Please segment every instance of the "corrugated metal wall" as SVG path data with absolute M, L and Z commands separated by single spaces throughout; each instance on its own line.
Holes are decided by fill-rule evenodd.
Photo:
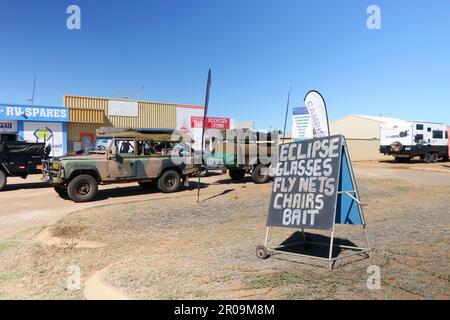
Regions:
M 99 98 L 91 97 L 75 96 L 68 95 L 64 96 L 64 104 L 66 107 L 73 108 L 93 109 L 107 111 L 108 102 L 108 98 Z
M 100 127 L 120 127 L 143 128 L 176 128 L 176 104 L 153 102 L 138 101 L 138 117 L 114 116 L 108 116 L 108 100 L 125 101 L 130 101 L 130 100 L 89 97 L 66 95 L 64 98 L 64 105 L 70 109 L 70 122 L 68 125 L 68 134 L 69 146 L 75 141 L 80 141 L 80 133 L 95 133 L 95 130 Z
M 105 118 L 105 114 L 103 110 L 88 109 L 80 108 L 70 108 L 69 117 L 70 121 L 76 123 L 105 123 L 106 119 Z
M 334 121 L 330 123 L 330 128 L 331 134 L 342 134 L 348 139 L 375 139 L 379 138 L 380 127 L 381 123 L 376 121 L 363 118 L 356 116 L 351 115 L 338 120 Z
M 80 141 L 80 137 L 81 133 L 96 134 L 96 129 L 100 127 L 99 124 L 81 123 L 68 123 L 67 128 L 68 140 L 72 142 L 75 141 Z
M 354 161 L 380 160 L 386 160 L 393 158 L 385 156 L 379 152 L 380 143 L 378 139 L 347 139 L 347 144 L 349 151 L 351 160 Z
M 112 126 L 117 127 L 148 128 L 176 128 L 176 105 L 169 105 L 156 103 L 146 102 L 138 102 L 138 117 L 131 117 L 113 116 L 107 117 L 112 125 Z

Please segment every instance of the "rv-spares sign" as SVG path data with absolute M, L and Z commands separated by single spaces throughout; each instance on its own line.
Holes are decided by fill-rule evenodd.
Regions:
M 342 136 L 334 136 L 280 145 L 279 150 L 279 158 L 274 179 L 267 225 L 272 226 L 311 229 L 328 230 L 332 229 L 335 213 L 338 188 L 340 163 L 343 141 Z

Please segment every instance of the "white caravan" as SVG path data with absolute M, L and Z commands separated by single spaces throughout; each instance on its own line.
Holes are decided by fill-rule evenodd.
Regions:
M 412 122 L 402 121 L 390 123 L 380 125 L 380 152 L 386 155 L 393 155 L 397 161 L 408 161 L 412 158 L 419 157 L 426 162 L 436 162 L 440 159 L 447 161 L 449 158 L 449 146 L 448 128 L 445 124 L 422 122 L 414 121 Z

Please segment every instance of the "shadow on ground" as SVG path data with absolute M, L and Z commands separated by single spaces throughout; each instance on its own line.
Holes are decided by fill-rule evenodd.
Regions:
M 279 245 L 276 249 L 279 251 L 287 253 L 292 257 L 294 257 L 290 254 L 297 254 L 309 256 L 311 258 L 329 259 L 330 241 L 330 237 L 322 235 L 305 232 L 305 235 L 307 243 L 305 243 L 301 232 L 295 232 L 287 239 L 281 243 Z M 356 250 L 337 247 L 335 246 L 332 252 L 332 258 L 338 257 L 342 254 L 344 255 L 350 252 L 356 252 L 360 250 Z M 350 240 L 334 237 L 334 245 L 358 247 L 357 245 Z M 369 254 L 361 252 L 358 256 L 360 256 L 361 260 L 369 258 Z M 274 256 L 278 258 L 284 254 L 275 252 Z M 309 264 L 305 261 L 301 263 Z
M 21 190 L 36 189 L 40 189 L 51 188 L 53 187 L 49 184 L 44 182 L 32 182 L 34 183 L 29 183 L 11 184 L 7 184 L 2 192 L 13 191 Z
M 240 181 L 234 181 L 230 178 L 226 179 L 222 179 L 215 182 L 214 184 L 239 184 L 254 183 L 252 178 L 249 174 L 248 176 L 246 176 Z M 266 183 L 272 183 L 272 179 L 268 179 L 270 180 Z
M 150 194 L 159 194 L 164 195 L 156 187 L 149 189 L 144 189 L 139 186 L 131 186 L 127 187 L 119 187 L 112 189 L 103 190 L 99 190 L 98 194 L 94 201 L 98 201 L 105 200 L 111 198 L 115 198 L 133 196 L 137 195 Z M 182 187 L 177 193 L 181 193 L 187 190 L 197 190 L 197 182 L 191 182 L 189 187 Z M 200 183 L 200 189 L 207 188 L 208 184 L 204 183 Z
M 235 190 L 236 189 L 227 189 L 225 190 L 220 193 L 202 200 L 202 202 L 205 202 L 212 199 L 225 195 Z
M 419 159 L 412 159 L 409 161 L 401 162 L 395 160 L 395 159 L 393 160 L 380 160 L 379 163 L 393 164 L 402 165 L 421 164 L 426 164 L 423 160 Z M 449 161 L 441 160 L 440 160 L 436 163 L 445 163 Z M 446 166 L 448 165 L 443 165 Z

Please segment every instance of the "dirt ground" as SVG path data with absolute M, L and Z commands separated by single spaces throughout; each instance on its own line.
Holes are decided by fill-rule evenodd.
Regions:
M 264 261 L 255 256 L 255 247 L 264 242 L 265 228 L 271 184 L 255 185 L 249 179 L 244 183 L 232 183 L 226 175 L 216 175 L 203 180 L 201 202 L 196 202 L 196 185 L 193 180 L 189 189 L 172 195 L 163 195 L 157 192 L 145 193 L 133 185 L 120 189 L 104 189 L 99 200 L 89 204 L 77 205 L 57 198 L 52 189 L 42 187 L 37 190 L 11 189 L 0 197 L 8 211 L 2 210 L 0 231 L 6 231 L 0 239 L 0 299 L 41 299 L 322 299 L 449 299 L 450 263 L 449 255 L 450 233 L 450 170 L 448 163 L 430 164 L 396 164 L 388 162 L 363 162 L 354 165 L 364 207 L 370 241 L 373 251 L 371 260 L 360 255 L 337 262 L 335 270 L 329 271 L 322 262 L 283 255 L 275 255 Z M 361 228 L 354 226 L 338 226 L 336 236 L 344 241 L 365 245 Z M 369 290 L 366 285 L 369 265 L 378 265 L 381 270 L 381 290 Z M 70 275 L 66 269 L 70 266 L 77 266 L 81 271 L 81 290 L 66 290 L 66 284 Z M 299 236 L 294 229 L 271 229 L 270 244 L 277 245 L 289 238 Z M 328 233 L 307 233 L 307 238 L 327 241 Z M 46 197 L 47 201 L 33 202 L 37 198 L 35 191 Z M 21 204 L 11 204 L 8 198 L 21 197 Z M 36 212 L 32 220 L 25 210 L 28 206 Z M 323 254 L 311 247 L 313 254 Z

